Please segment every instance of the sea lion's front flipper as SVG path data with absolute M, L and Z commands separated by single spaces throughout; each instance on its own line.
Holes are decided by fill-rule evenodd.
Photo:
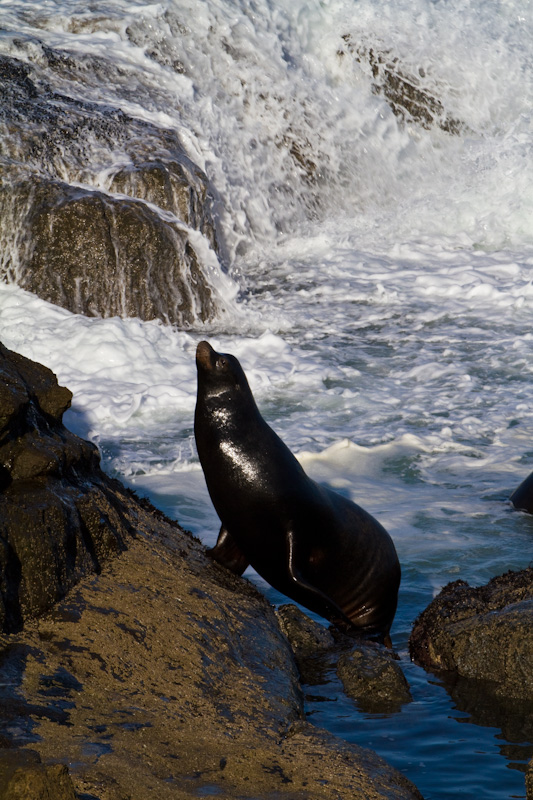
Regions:
M 300 592 L 305 592 L 309 597 L 309 607 L 316 606 L 318 600 L 319 606 L 323 609 L 318 612 L 335 624 L 341 629 L 353 629 L 353 623 L 349 618 L 337 604 L 337 603 L 318 588 L 309 583 L 302 575 L 297 563 L 297 556 L 294 530 L 289 529 L 286 534 L 287 538 L 287 563 L 289 575 L 291 579 L 298 588 Z M 302 604 L 306 605 L 305 600 Z
M 215 560 L 236 574 L 241 575 L 249 565 L 249 561 L 242 552 L 226 528 L 222 524 L 218 537 L 216 545 L 207 552 Z

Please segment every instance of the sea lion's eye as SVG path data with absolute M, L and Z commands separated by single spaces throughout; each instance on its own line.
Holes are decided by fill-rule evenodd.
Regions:
M 228 364 L 228 360 L 223 356 L 219 358 L 218 358 L 216 363 L 217 369 L 224 371 L 227 368 Z

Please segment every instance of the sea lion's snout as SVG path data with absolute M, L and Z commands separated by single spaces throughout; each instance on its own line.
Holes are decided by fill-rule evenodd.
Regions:
M 210 369 L 212 364 L 212 357 L 215 352 L 211 346 L 207 341 L 202 341 L 197 345 L 196 356 L 196 361 L 197 365 L 205 369 Z

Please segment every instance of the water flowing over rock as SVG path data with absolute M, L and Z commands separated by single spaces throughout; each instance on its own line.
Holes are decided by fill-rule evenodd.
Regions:
M 447 585 L 415 622 L 410 639 L 410 650 L 413 659 L 428 669 L 455 673 L 459 676 L 484 682 L 485 691 L 498 697 L 510 697 L 522 700 L 533 699 L 533 673 L 531 669 L 533 658 L 533 568 L 517 572 L 510 572 L 494 578 L 484 586 L 473 588 L 463 581 L 456 581 Z
M 304 721 L 303 701 L 293 654 L 266 599 L 251 584 L 209 560 L 204 547 L 176 524 L 100 472 L 95 448 L 66 431 L 60 420 L 72 397 L 68 389 L 59 387 L 50 370 L 1 348 L 2 392 L 0 403 L 2 478 L 2 542 L 8 557 L 0 564 L 5 629 L 25 628 L 0 637 L 0 701 L 3 711 L 0 723 L 0 793 L 9 800 L 28 796 L 69 800 L 76 796 L 112 800 L 154 796 L 161 800 L 176 800 L 209 795 L 256 800 L 279 797 L 327 800 L 353 796 L 387 800 L 422 800 L 415 787 L 374 753 L 340 740 Z M 106 549 L 121 556 L 106 560 Z
M 176 134 L 133 118 L 119 110 L 76 99 L 52 90 L 37 67 L 3 55 L 0 59 L 0 239 L 3 253 L 0 263 L 0 277 L 14 282 L 48 300 L 72 311 L 97 316 L 138 316 L 144 319 L 158 318 L 185 328 L 214 319 L 223 309 L 210 274 L 219 247 L 213 212 L 213 192 L 204 173 L 189 160 Z M 70 69 L 69 60 L 56 54 L 56 68 Z M 53 64 L 54 52 L 42 47 L 41 57 Z

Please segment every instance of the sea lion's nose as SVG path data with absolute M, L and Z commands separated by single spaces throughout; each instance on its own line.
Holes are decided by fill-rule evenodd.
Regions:
M 207 341 L 202 341 L 197 345 L 196 354 L 196 364 L 206 369 L 210 368 L 212 361 L 212 356 L 215 352 L 211 346 Z

